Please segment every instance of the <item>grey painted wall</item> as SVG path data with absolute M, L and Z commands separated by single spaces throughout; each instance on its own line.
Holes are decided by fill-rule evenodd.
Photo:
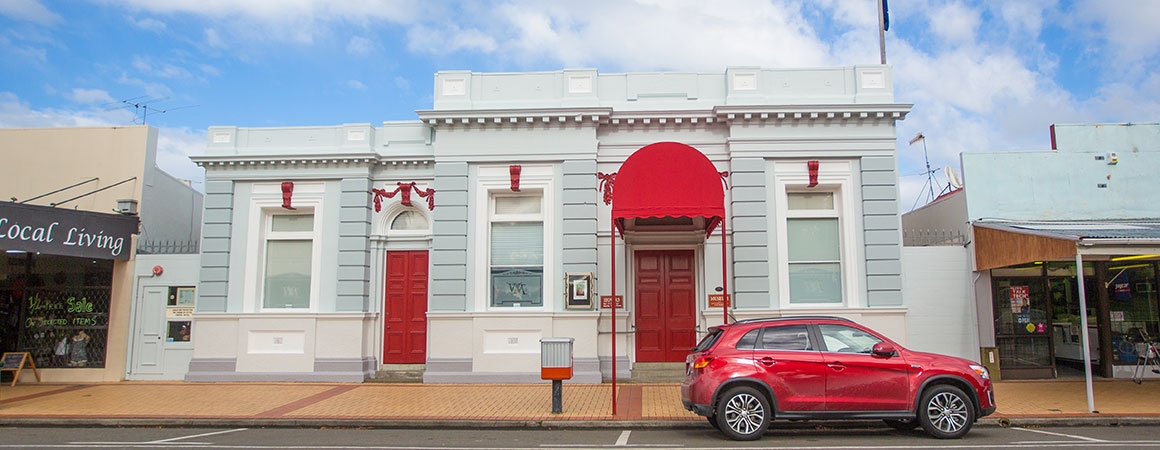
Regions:
M 861 188 L 866 270 L 867 306 L 872 307 L 899 306 L 903 304 L 901 252 L 902 245 L 897 183 L 896 162 L 894 157 L 875 156 L 861 158 Z
M 231 228 L 233 220 L 234 186 L 233 181 L 207 180 L 205 187 L 206 191 L 204 205 L 204 223 L 201 247 L 201 266 L 196 309 L 200 312 L 226 312 L 229 278 L 229 269 L 231 242 Z
M 469 165 L 465 162 L 444 162 L 436 164 L 433 185 L 439 196 L 439 204 L 432 212 L 433 221 L 432 226 L 431 269 L 429 287 L 429 311 L 466 311 L 469 304 L 467 300 L 468 217 Z
M 730 164 L 732 168 L 730 175 L 732 202 L 730 207 L 733 244 L 732 253 L 733 261 L 731 290 L 735 298 L 734 305 L 739 308 L 768 308 L 777 303 L 770 294 L 771 277 L 776 277 L 774 264 L 770 262 L 770 241 L 767 200 L 771 187 L 765 185 L 765 164 L 763 158 L 734 158 Z
M 568 160 L 563 163 L 562 226 L 562 250 L 563 272 L 597 273 L 597 202 L 601 199 L 598 189 L 597 166 L 594 153 L 591 160 Z
M 157 168 L 153 168 L 154 174 L 149 185 L 143 186 L 139 208 L 141 223 L 140 241 L 199 242 L 201 235 L 204 195 L 185 182 L 177 179 Z
M 371 180 L 367 178 L 345 178 L 341 182 L 338 247 L 338 264 L 335 308 L 336 312 L 371 311 L 370 282 L 371 278 L 370 263 L 371 204 L 370 199 Z

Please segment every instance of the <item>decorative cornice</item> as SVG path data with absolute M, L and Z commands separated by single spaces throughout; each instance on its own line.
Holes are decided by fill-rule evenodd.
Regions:
M 194 156 L 190 158 L 198 167 L 229 168 L 284 168 L 290 166 L 306 167 L 311 166 L 336 166 L 340 165 L 351 166 L 385 165 L 400 166 L 422 166 L 434 164 L 433 158 L 393 158 L 374 156 L 307 156 L 293 157 L 282 155 L 277 156 L 265 155 L 248 155 L 242 156 L 233 155 L 229 156 Z
M 522 126 L 584 124 L 598 124 L 607 123 L 608 117 L 612 112 L 612 108 L 553 108 L 551 109 L 518 109 L 486 110 L 428 110 L 415 112 L 423 122 L 432 127 L 459 126 Z
M 887 120 L 903 120 L 913 105 L 909 104 L 844 104 L 840 105 L 793 105 L 759 106 L 752 105 L 736 106 L 721 106 L 714 108 L 714 112 L 719 120 L 730 122 L 739 121 L 773 121 L 780 122 L 784 121 Z

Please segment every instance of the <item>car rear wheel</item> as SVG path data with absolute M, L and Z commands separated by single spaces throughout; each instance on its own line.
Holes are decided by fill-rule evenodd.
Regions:
M 746 386 L 737 386 L 726 391 L 719 401 L 716 410 L 716 420 L 721 432 L 732 440 L 747 441 L 759 439 L 767 428 L 771 419 L 772 412 L 767 399 L 756 389 Z
M 975 411 L 970 399 L 961 389 L 948 385 L 935 385 L 924 392 L 918 413 L 918 418 L 923 429 L 933 436 L 940 439 L 953 439 L 960 438 L 968 432 L 975 421 Z
M 889 426 L 900 431 L 908 431 L 913 430 L 920 425 L 918 419 L 914 418 L 908 419 L 884 419 L 884 422 Z

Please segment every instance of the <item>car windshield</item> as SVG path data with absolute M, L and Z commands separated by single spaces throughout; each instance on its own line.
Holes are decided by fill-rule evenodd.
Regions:
M 717 327 L 712 327 L 696 346 L 692 348 L 692 352 L 697 352 L 704 351 L 711 348 L 724 331 Z

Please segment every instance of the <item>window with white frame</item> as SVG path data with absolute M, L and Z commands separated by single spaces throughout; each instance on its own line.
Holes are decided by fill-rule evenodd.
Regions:
M 311 288 L 313 268 L 315 231 L 314 226 L 314 216 L 311 211 L 300 210 L 293 213 L 273 212 L 265 215 L 266 222 L 263 257 L 263 274 L 262 305 L 263 309 L 308 309 L 311 305 Z
M 842 303 L 842 276 L 840 215 L 836 203 L 836 194 L 832 191 L 791 192 L 786 192 L 786 230 L 788 250 L 789 303 Z
M 489 203 L 490 247 L 489 266 L 490 304 L 494 307 L 541 307 L 544 301 L 544 274 L 545 254 L 544 209 L 542 192 L 527 191 L 520 193 L 491 194 Z
M 409 209 L 401 212 L 392 219 L 390 226 L 390 231 L 407 231 L 426 230 L 429 224 L 423 214 L 415 210 Z

